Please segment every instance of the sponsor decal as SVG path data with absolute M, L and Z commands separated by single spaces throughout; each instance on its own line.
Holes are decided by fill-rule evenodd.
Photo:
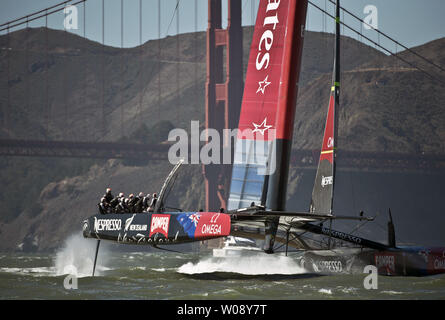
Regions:
M 395 272 L 395 257 L 394 255 L 386 254 L 375 254 L 375 265 L 379 271 L 383 270 L 388 274 L 394 274 Z
M 153 214 L 151 220 L 149 237 L 150 237 L 154 234 L 159 233 L 163 235 L 167 238 L 168 238 L 168 231 L 169 227 L 170 215 L 166 214 Z
M 433 248 L 429 249 L 425 249 L 425 251 L 421 251 L 421 253 L 426 251 L 428 254 L 427 258 L 428 262 L 428 269 L 431 270 L 445 270 L 445 251 L 441 248 Z
M 330 228 L 323 227 L 322 229 L 322 233 L 329 236 L 330 235 L 339 239 L 344 239 L 342 240 L 353 242 L 359 244 L 361 244 L 361 239 L 357 237 L 352 236 L 352 235 L 337 231 L 333 230 L 328 229 Z
M 94 225 L 94 230 L 97 234 L 98 231 L 120 231 L 122 222 L 121 219 L 98 219 L 94 217 L 95 220 Z
M 342 264 L 342 262 L 338 260 L 328 261 L 323 260 L 321 261 L 317 261 L 315 264 L 315 271 L 320 272 L 326 272 L 324 271 L 339 273 L 343 271 Z
M 329 137 L 327 141 L 327 148 L 332 148 L 334 145 L 334 139 L 331 137 Z
M 252 122 L 253 126 L 255 127 L 252 133 L 259 132 L 264 136 L 264 132 L 273 126 L 271 125 L 266 125 L 267 119 L 266 117 L 261 124 L 257 124 Z
M 136 224 L 132 224 L 133 221 L 136 214 L 133 214 L 133 216 L 127 219 L 125 223 L 124 232 L 131 231 L 147 231 L 147 225 Z
M 260 92 L 264 95 L 266 87 L 270 85 L 272 83 L 267 81 L 268 79 L 268 74 L 265 79 L 262 81 L 260 81 L 258 82 L 259 86 L 256 92 L 256 93 Z
M 131 224 L 136 214 L 133 214 L 132 217 L 131 217 L 127 219 L 126 220 L 124 230 L 126 232 L 128 231 L 129 227 Z
M 278 9 L 281 1 L 269 1 L 266 10 L 267 15 L 264 20 L 263 27 L 269 26 L 273 26 L 272 30 L 268 29 L 264 31 L 260 39 L 259 44 L 258 51 L 256 59 L 256 68 L 258 71 L 263 69 L 267 69 L 269 65 L 270 59 L 270 55 L 269 51 L 271 50 L 274 40 L 274 34 L 273 30 L 275 30 L 278 23 L 279 23 L 278 14 Z
M 221 225 L 217 224 L 203 224 L 202 228 L 201 229 L 201 234 L 206 235 L 221 235 Z
M 323 188 L 328 185 L 332 185 L 333 183 L 333 176 L 330 176 L 326 177 L 322 176 L 321 185 Z
M 434 269 L 437 270 L 441 270 L 445 269 L 445 258 L 436 258 L 434 261 Z
M 171 239 L 168 238 L 158 237 L 158 233 L 156 234 L 152 237 L 148 237 L 144 234 L 138 233 L 134 236 L 128 237 L 126 232 L 123 236 L 120 234 L 118 235 L 117 242 L 131 244 L 159 244 L 164 243 L 164 244 L 177 242 L 177 238 L 179 233 L 179 230 L 176 234 L 175 238 Z
M 136 224 L 134 225 L 130 225 L 129 230 L 130 231 L 147 231 L 147 225 L 142 225 Z
M 198 213 L 182 213 L 177 217 L 177 221 L 180 223 L 184 230 L 190 238 L 194 238 L 195 231 L 199 222 L 201 215 Z
M 216 236 L 228 235 L 230 232 L 230 218 L 226 215 L 219 213 L 215 213 L 207 212 L 205 213 L 183 213 L 177 216 L 177 220 L 181 225 L 184 229 L 189 238 L 208 238 L 213 236 L 218 237 Z

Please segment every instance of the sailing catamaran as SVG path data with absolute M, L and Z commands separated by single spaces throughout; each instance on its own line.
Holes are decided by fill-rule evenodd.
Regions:
M 256 238 L 264 241 L 264 253 L 273 254 L 276 241 L 286 244 L 286 254 L 290 245 L 298 248 L 301 265 L 310 271 L 327 273 L 350 272 L 363 272 L 364 265 L 375 265 L 381 274 L 396 275 L 425 275 L 445 272 L 445 248 L 405 247 L 396 247 L 394 227 L 391 220 L 389 224 L 389 240 L 387 245 L 332 229 L 332 221 L 341 219 L 360 220 L 374 220 L 364 216 L 343 216 L 334 214 L 333 204 L 336 168 L 338 115 L 340 87 L 340 5 L 338 0 L 336 6 L 336 32 L 334 70 L 322 147 L 310 205 L 309 212 L 290 212 L 285 209 L 286 193 L 302 52 L 308 0 L 260 0 L 249 58 L 235 150 L 227 212 L 173 212 L 165 207 L 165 196 L 172 187 L 181 162 L 175 166 L 163 186 L 153 213 L 94 215 L 83 222 L 83 233 L 85 237 L 98 239 L 96 257 L 101 239 L 130 244 L 147 244 L 163 250 L 163 245 L 205 240 L 229 236 Z M 327 238 L 327 245 L 319 245 L 303 240 L 301 236 L 302 232 L 320 235 Z M 334 246 L 333 238 L 349 246 Z M 323 227 L 322 222 L 329 222 L 329 227 Z

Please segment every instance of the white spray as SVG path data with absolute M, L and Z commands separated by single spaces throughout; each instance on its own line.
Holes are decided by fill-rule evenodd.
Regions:
M 195 264 L 191 262 L 185 264 L 178 268 L 178 272 L 186 274 L 194 274 L 220 272 L 228 272 L 248 275 L 273 274 L 275 275 L 280 274 L 289 275 L 306 273 L 307 271 L 303 268 L 292 258 L 284 256 L 274 255 L 259 254 L 255 256 L 222 259 L 218 258 L 207 258 Z
M 86 239 L 80 234 L 73 234 L 65 242 L 64 246 L 57 252 L 55 259 L 55 269 L 56 275 L 74 274 L 78 277 L 86 277 L 92 275 L 93 265 L 97 241 L 90 239 Z M 95 275 L 101 275 L 101 271 L 108 270 L 106 266 L 108 261 L 109 251 L 107 244 L 102 241 L 100 245 L 100 248 L 98 256 Z

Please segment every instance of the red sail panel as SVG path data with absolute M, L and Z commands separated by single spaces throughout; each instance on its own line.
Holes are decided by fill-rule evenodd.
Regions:
M 298 76 L 301 62 L 301 40 L 304 30 L 307 4 L 307 0 L 261 0 L 259 6 L 253 38 L 251 46 L 239 124 L 240 131 L 250 129 L 255 135 L 255 140 L 291 139 L 292 135 L 294 119 Z M 275 129 L 276 135 L 268 135 L 268 129 Z M 239 133 L 238 139 L 247 139 Z
M 334 95 L 331 95 L 330 98 L 328 111 L 323 141 L 320 157 L 320 162 L 324 160 L 328 160 L 332 165 L 333 161 L 335 144 L 334 137 L 334 127 L 335 105 L 335 100 Z
M 252 204 L 262 204 L 273 210 L 283 210 L 285 203 L 289 161 L 294 123 L 294 119 L 302 50 L 307 8 L 307 0 L 260 0 L 256 22 L 250 52 L 239 124 L 239 130 L 235 150 L 234 161 L 228 206 L 229 210 L 248 207 Z

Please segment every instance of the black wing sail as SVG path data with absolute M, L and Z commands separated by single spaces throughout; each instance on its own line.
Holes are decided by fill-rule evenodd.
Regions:
M 338 114 L 340 87 L 340 6 L 338 2 L 336 9 L 336 37 L 335 46 L 334 67 L 330 98 L 325 128 L 322 147 L 312 194 L 312 198 L 310 208 L 310 212 L 316 214 L 332 214 L 333 210 L 333 203 L 335 176 L 335 162 L 337 150 L 338 120 Z

